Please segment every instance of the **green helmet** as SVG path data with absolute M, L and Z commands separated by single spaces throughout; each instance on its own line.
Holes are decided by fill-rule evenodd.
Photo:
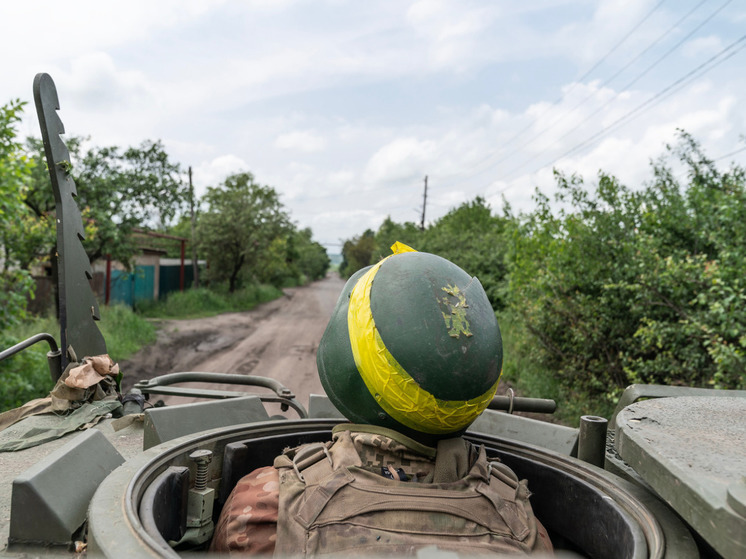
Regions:
M 418 252 L 397 242 L 392 248 L 395 253 L 374 265 L 358 271 L 346 283 L 318 348 L 317 361 L 320 378 L 327 395 L 340 412 L 352 422 L 370 424 L 391 428 L 424 442 L 461 435 L 488 405 L 495 393 L 502 368 L 502 342 L 495 314 L 479 281 L 451 262 L 432 254 Z

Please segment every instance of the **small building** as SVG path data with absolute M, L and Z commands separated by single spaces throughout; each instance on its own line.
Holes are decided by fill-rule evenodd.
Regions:
M 121 303 L 133 307 L 140 301 L 151 301 L 164 300 L 169 293 L 191 287 L 194 280 L 193 268 L 191 259 L 182 260 L 178 258 L 164 258 L 165 251 L 154 249 L 142 249 L 142 253 L 134 258 L 132 268 L 129 272 L 117 261 L 99 260 L 93 263 L 93 285 L 95 293 L 101 302 L 105 304 Z M 198 265 L 205 265 L 205 261 L 198 261 Z

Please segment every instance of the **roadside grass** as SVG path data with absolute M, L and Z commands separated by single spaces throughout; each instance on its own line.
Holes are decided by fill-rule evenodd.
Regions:
M 41 342 L 19 353 L 0 362 L 0 412 L 20 406 L 28 401 L 46 396 L 53 386 L 47 362 L 46 354 L 49 349 L 48 343 Z M 4 350 L 36 334 L 43 332 L 50 333 L 59 341 L 59 330 L 56 319 L 43 317 L 28 320 L 9 331 L 0 332 L 0 349 Z
M 281 289 L 268 285 L 253 285 L 232 293 L 203 288 L 171 293 L 164 301 L 144 302 L 138 303 L 137 310 L 138 314 L 148 318 L 161 319 L 165 318 L 172 319 L 200 318 L 217 315 L 226 312 L 234 312 L 251 310 L 260 304 L 279 298 L 283 295 Z
M 15 408 L 33 399 L 47 396 L 53 385 L 46 358 L 49 347 L 47 343 L 38 343 L 0 362 L 0 411 Z M 124 360 L 142 347 L 155 341 L 156 329 L 153 324 L 123 305 L 113 305 L 109 307 L 101 307 L 101 320 L 98 325 L 106 341 L 107 351 L 114 361 Z M 43 332 L 52 334 L 59 343 L 59 324 L 55 317 L 33 317 L 22 323 L 11 332 L 7 331 L 0 333 L 0 349 L 6 349 L 36 334 Z
M 151 322 L 133 311 L 126 305 L 116 304 L 101 308 L 102 319 L 98 325 L 106 341 L 108 352 L 112 359 L 117 362 L 126 359 L 143 347 L 154 342 L 156 338 L 156 326 Z
M 594 415 L 609 418 L 614 410 L 614 403 L 609 401 L 592 400 L 585 395 L 561 385 L 552 375 L 547 373 L 536 358 L 536 354 L 528 344 L 529 337 L 520 320 L 513 316 L 508 311 L 497 315 L 503 340 L 504 357 L 503 362 L 503 378 L 511 382 L 523 396 L 528 397 L 554 399 L 558 405 L 553 417 L 566 425 L 578 427 L 581 415 Z

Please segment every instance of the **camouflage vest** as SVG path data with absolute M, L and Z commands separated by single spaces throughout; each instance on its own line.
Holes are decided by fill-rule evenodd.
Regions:
M 351 555 L 414 555 L 419 548 L 436 545 L 440 548 L 467 554 L 489 552 L 528 554 L 537 542 L 537 531 L 525 481 L 519 481 L 511 470 L 498 462 L 488 462 L 484 447 L 477 449 L 461 438 L 439 441 L 437 452 L 395 432 L 376 427 L 345 424 L 335 428 L 333 442 L 306 445 L 288 450 L 274 461 L 280 477 L 280 496 L 276 556 Z M 380 474 L 382 466 L 396 477 L 390 480 Z

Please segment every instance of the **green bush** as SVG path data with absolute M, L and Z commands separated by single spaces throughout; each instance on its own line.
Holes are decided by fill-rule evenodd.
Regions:
M 538 209 L 524 216 L 514 235 L 509 262 L 509 304 L 527 334 L 532 361 L 554 378 L 571 401 L 587 402 L 598 410 L 607 410 L 627 385 L 635 382 L 738 389 L 746 387 L 746 284 L 742 272 L 746 251 L 746 186 L 741 168 L 721 174 L 685 133 L 680 144 L 671 151 L 688 168 L 689 184 L 682 188 L 662 160 L 654 166 L 655 180 L 641 189 L 626 188 L 615 179 L 602 173 L 594 190 L 588 189 L 580 178 L 557 175 L 559 189 L 558 204 L 550 206 L 548 198 L 537 197 Z
M 0 412 L 20 406 L 33 399 L 45 397 L 53 386 L 48 366 L 46 356 L 49 346 L 45 343 L 39 343 L 11 357 L 0 362 Z M 6 349 L 22 341 L 25 337 L 0 332 L 0 349 Z
M 194 318 L 211 316 L 226 312 L 234 312 L 251 310 L 258 305 L 278 298 L 282 296 L 282 292 L 279 288 L 269 285 L 252 285 L 248 286 L 230 293 L 226 290 L 218 290 L 205 288 L 191 289 L 180 292 L 170 293 L 164 301 L 138 303 L 138 313 L 145 317 L 156 318 Z
M 117 304 L 101 308 L 102 319 L 98 324 L 106 342 L 108 354 L 115 361 L 125 360 L 144 346 L 154 342 L 156 338 L 156 327 L 151 323 L 132 311 L 128 306 Z
M 53 386 L 46 356 L 49 346 L 45 343 L 38 343 L 12 357 L 0 362 L 0 411 L 15 408 L 33 399 L 47 396 Z M 144 346 L 155 341 L 155 327 L 142 317 L 137 315 L 128 307 L 121 305 L 101 308 L 102 319 L 98 324 L 106 340 L 108 353 L 114 361 L 124 360 Z M 35 317 L 24 322 L 12 330 L 0 333 L 0 349 L 6 349 L 38 333 L 45 332 L 53 335 L 59 342 L 59 325 L 56 319 L 47 317 L 43 318 Z

